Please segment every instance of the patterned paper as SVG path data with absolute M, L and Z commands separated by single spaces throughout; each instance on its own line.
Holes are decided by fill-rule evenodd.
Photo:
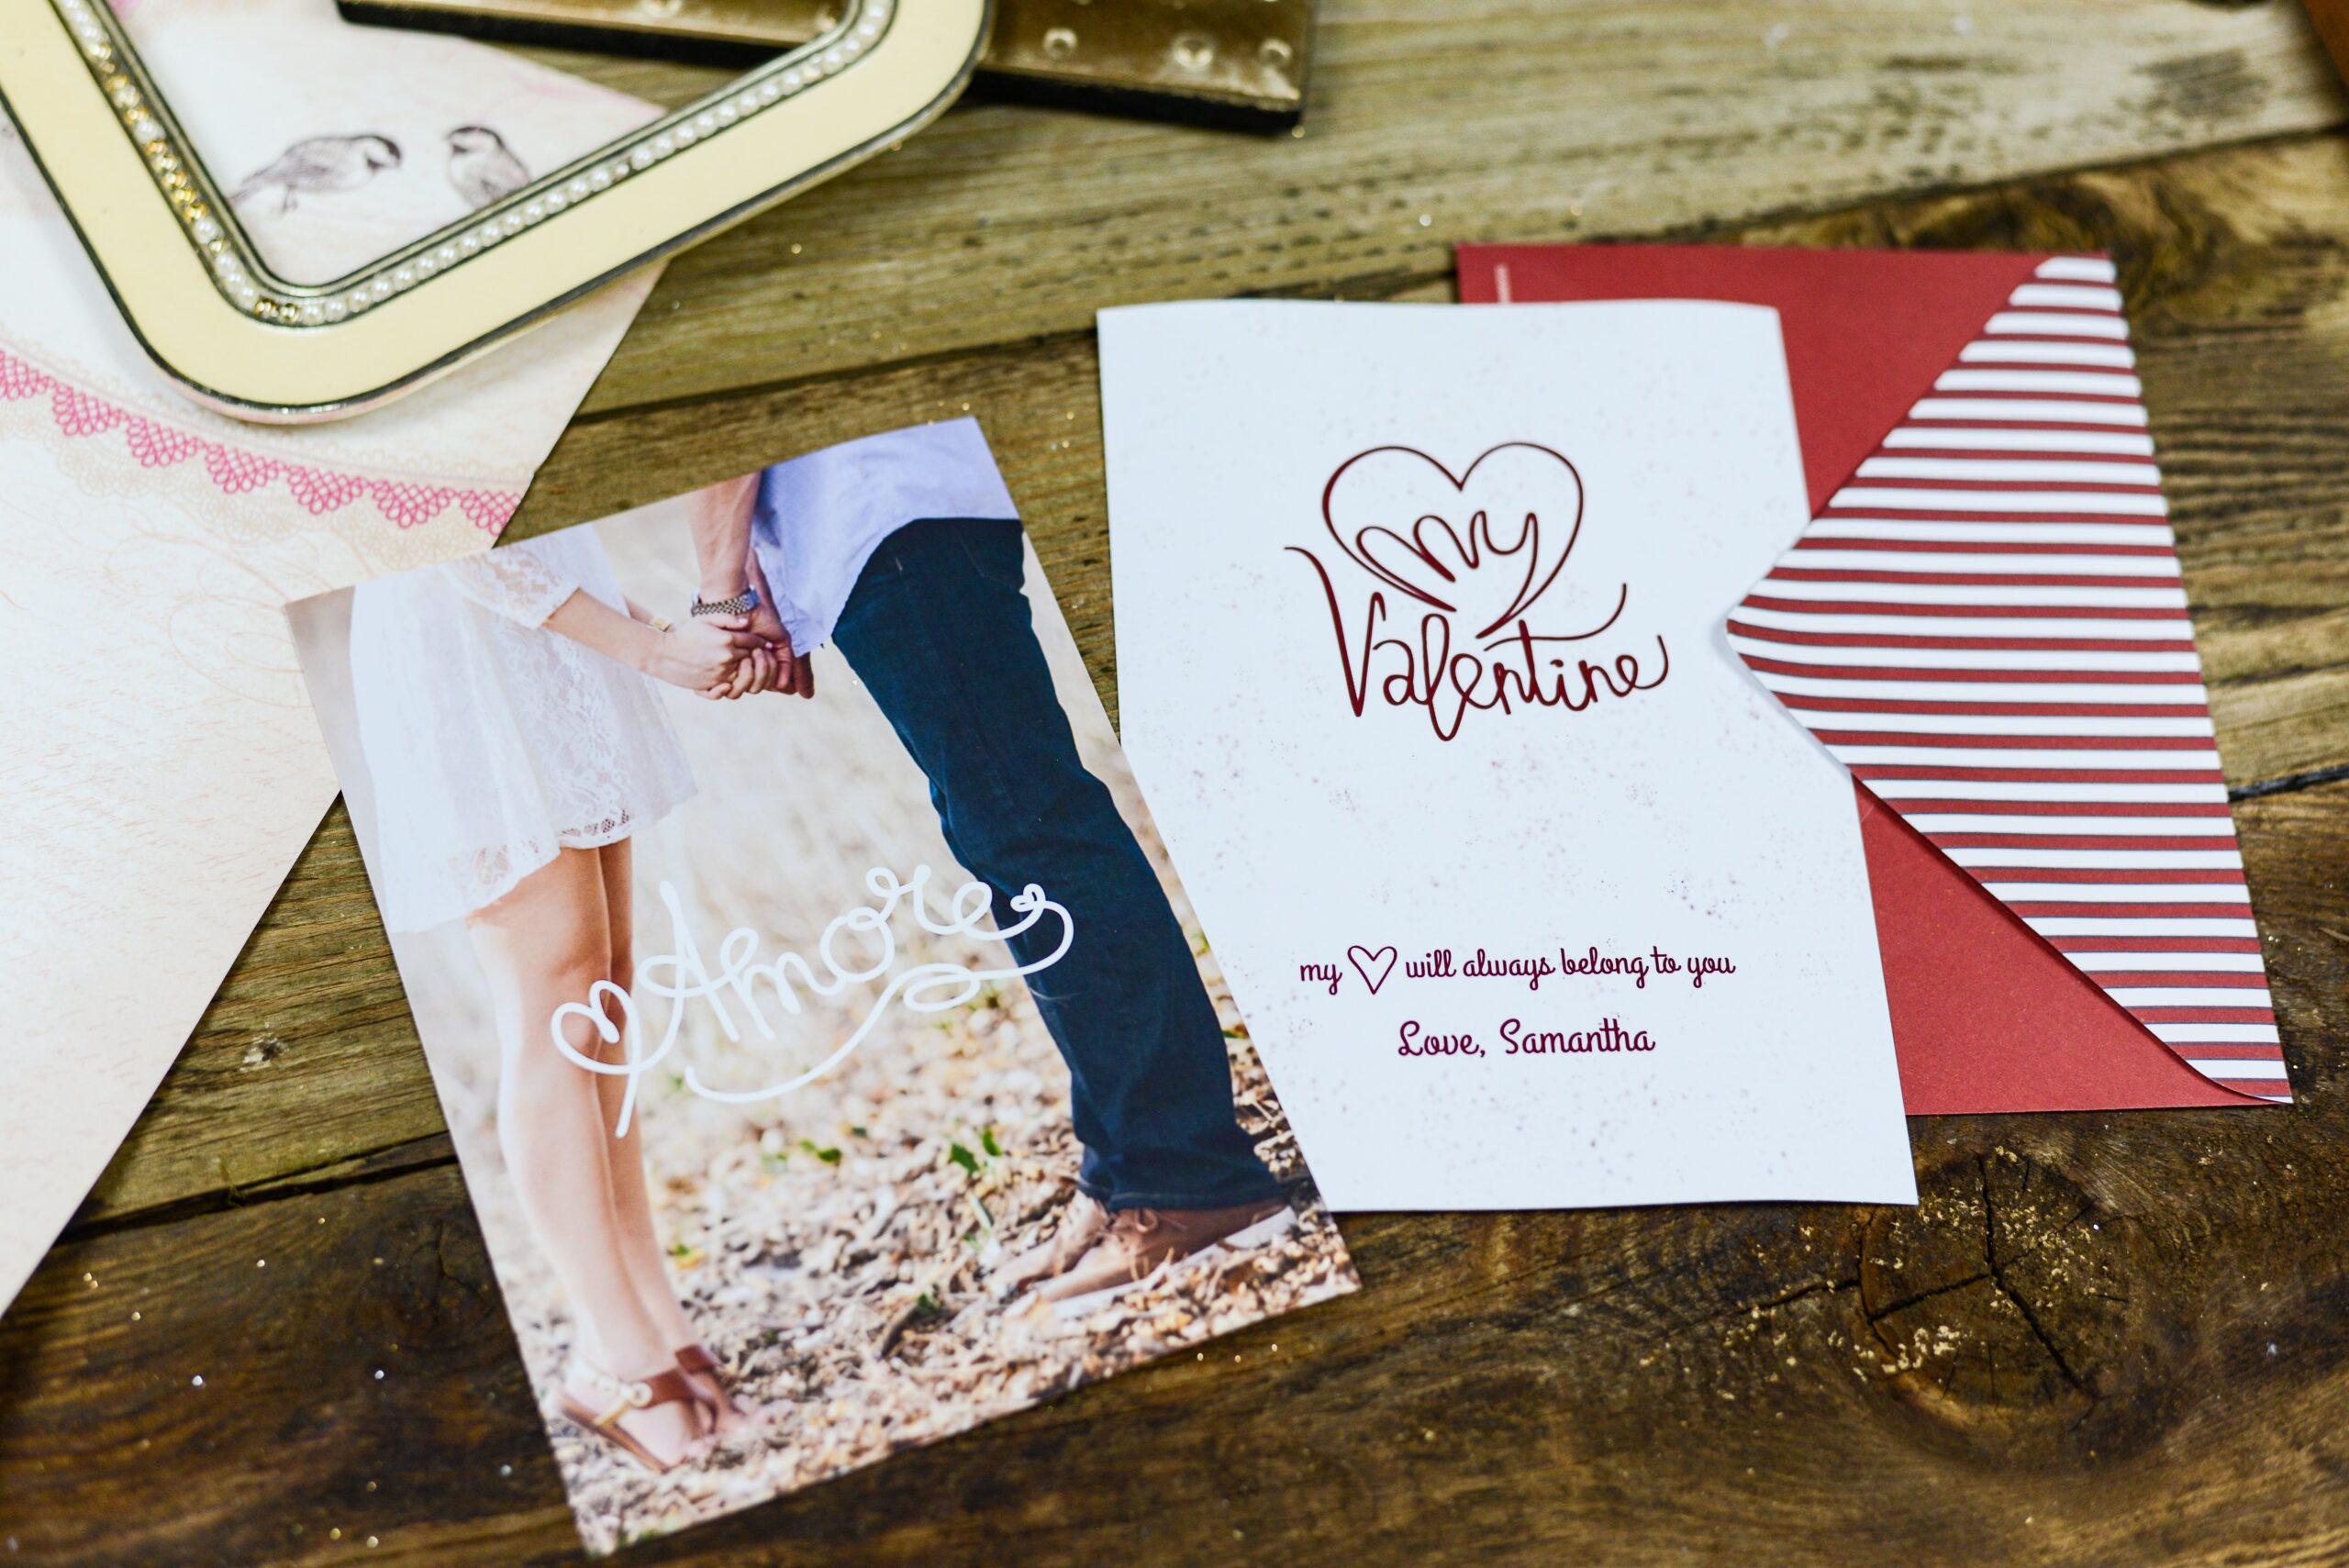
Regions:
M 1856 777 L 2191 1067 L 2225 1089 L 2288 1102 L 2288 1084 L 2152 439 L 2111 262 L 2099 256 L 2046 260 L 1868 458 L 1730 620 L 1731 638 L 1754 673 Z

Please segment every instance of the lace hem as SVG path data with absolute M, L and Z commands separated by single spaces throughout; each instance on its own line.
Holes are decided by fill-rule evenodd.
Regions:
M 666 811 L 646 817 L 623 809 L 596 824 L 559 830 L 552 840 L 536 840 L 479 851 L 451 868 L 468 917 L 500 901 L 532 874 L 552 863 L 562 848 L 596 849 L 631 838 L 640 826 L 653 826 Z

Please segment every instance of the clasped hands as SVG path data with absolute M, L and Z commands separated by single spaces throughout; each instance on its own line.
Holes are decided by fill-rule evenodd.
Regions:
M 757 589 L 758 606 L 746 615 L 695 617 L 675 626 L 662 638 L 652 674 L 713 700 L 729 700 L 767 691 L 814 697 L 813 669 L 807 655 L 796 650 L 754 556 L 745 564 L 745 585 Z M 705 596 L 720 598 L 734 596 L 735 592 Z

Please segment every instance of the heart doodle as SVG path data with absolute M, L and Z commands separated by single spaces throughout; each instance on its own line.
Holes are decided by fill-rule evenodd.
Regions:
M 1397 960 L 1397 950 L 1391 944 L 1374 951 L 1357 944 L 1349 947 L 1348 958 L 1364 980 L 1373 995 L 1376 994 L 1391 973 Z
M 1384 446 L 1361 452 L 1340 466 L 1325 486 L 1321 512 L 1330 535 L 1351 559 L 1390 586 L 1443 613 L 1463 615 L 1478 638 L 1490 636 L 1524 613 L 1554 584 L 1581 530 L 1585 494 L 1577 470 L 1562 453 L 1521 440 L 1494 445 L 1456 475 L 1434 458 L 1411 447 Z

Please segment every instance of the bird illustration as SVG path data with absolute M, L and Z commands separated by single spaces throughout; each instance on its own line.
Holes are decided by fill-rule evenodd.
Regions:
M 275 192 L 278 217 L 295 209 L 299 195 L 351 191 L 364 185 L 380 172 L 399 167 L 403 158 L 398 145 L 387 137 L 372 133 L 310 137 L 295 142 L 272 163 L 248 177 L 230 197 L 233 204 L 243 204 Z
M 479 210 L 522 188 L 531 179 L 528 169 L 495 129 L 472 124 L 448 132 L 449 151 L 448 178 L 470 209 Z

